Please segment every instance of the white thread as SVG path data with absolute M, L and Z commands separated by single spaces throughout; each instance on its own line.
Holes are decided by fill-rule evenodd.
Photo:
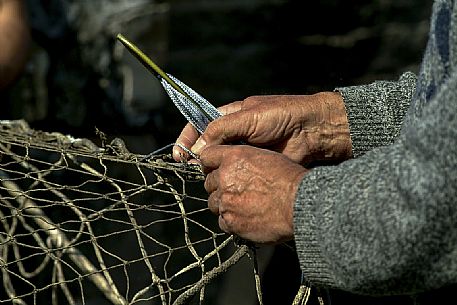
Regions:
M 178 146 L 179 147 L 187 153 L 193 158 L 197 160 L 200 160 L 199 156 L 194 153 L 189 149 L 183 145 L 179 143 L 170 143 L 144 156 L 143 157 L 141 160 L 142 161 L 148 160 L 162 152 L 167 149 L 174 146 Z

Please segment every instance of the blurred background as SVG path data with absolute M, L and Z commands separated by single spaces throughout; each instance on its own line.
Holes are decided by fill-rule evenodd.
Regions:
M 144 154 L 174 141 L 185 121 L 166 95 L 158 82 L 114 38 L 120 32 L 136 44 L 167 72 L 171 73 L 217 106 L 252 95 L 267 94 L 311 94 L 319 91 L 332 90 L 337 86 L 357 85 L 381 79 L 394 80 L 404 71 L 417 72 L 427 37 L 432 0 L 355 0 L 351 1 L 255 0 L 165 0 L 27 0 L 14 14 L 8 12 L 8 6 L 17 0 L 0 0 L 0 45 L 3 50 L 14 37 L 26 37 L 27 33 L 3 20 L 13 16 L 16 24 L 24 21 L 31 40 L 22 42 L 21 50 L 27 54 L 23 61 L 20 52 L 0 64 L 0 72 L 19 66 L 18 76 L 4 83 L 0 92 L 1 108 L 0 119 L 25 119 L 33 128 L 72 134 L 78 137 L 96 138 L 95 127 L 112 137 L 123 137 L 131 152 Z M 300 281 L 298 262 L 293 250 L 287 246 L 260 248 L 265 304 L 290 304 Z M 219 281 L 220 293 L 219 304 L 255 304 L 255 292 L 251 266 L 247 260 Z M 367 299 L 333 291 L 332 299 L 351 300 L 352 304 L 367 304 Z M 378 304 L 376 300 L 370 299 L 368 303 Z

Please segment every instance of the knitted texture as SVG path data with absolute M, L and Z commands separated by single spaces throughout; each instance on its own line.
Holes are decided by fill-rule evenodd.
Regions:
M 336 89 L 343 95 L 347 109 L 355 159 L 344 162 L 337 166 L 320 167 L 312 170 L 302 180 L 296 199 L 294 214 L 295 239 L 300 262 L 305 278 L 315 285 L 337 288 L 357 293 L 376 295 L 415 294 L 457 283 L 457 55 L 457 4 L 450 0 L 441 0 L 434 3 L 429 39 L 416 85 L 411 74 L 404 74 L 398 82 L 377 82 L 371 85 Z
M 412 73 L 406 73 L 401 76 L 398 82 L 382 81 L 378 81 L 368 85 L 350 87 L 335 89 L 341 93 L 345 102 L 346 110 L 348 115 L 351 135 L 353 156 L 357 157 L 376 147 L 392 144 L 399 134 L 403 121 L 405 115 L 410 105 L 412 96 L 415 92 L 417 77 Z

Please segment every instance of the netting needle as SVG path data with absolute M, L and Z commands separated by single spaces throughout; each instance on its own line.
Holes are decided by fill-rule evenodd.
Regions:
M 124 37 L 122 34 L 118 34 L 117 38 L 137 60 L 138 60 L 153 74 L 158 78 L 164 80 L 171 86 L 181 94 L 187 98 L 209 121 L 213 120 L 212 116 L 202 108 L 198 102 L 196 101 L 188 94 L 174 81 L 156 64 L 143 52 L 135 45 Z

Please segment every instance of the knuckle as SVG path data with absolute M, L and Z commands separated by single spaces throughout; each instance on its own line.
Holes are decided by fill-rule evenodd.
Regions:
M 245 163 L 251 152 L 251 147 L 246 145 L 236 145 L 231 148 L 231 152 L 229 153 L 227 157 L 227 161 L 231 164 L 233 168 L 238 168 L 241 164 Z
M 201 161 L 204 168 L 205 170 L 206 166 L 205 168 L 205 162 L 210 155 L 211 155 L 210 152 L 211 150 L 207 147 L 200 152 L 200 156 L 199 156 Z M 206 174 L 208 174 L 207 172 Z
M 218 219 L 218 224 L 221 230 L 227 233 L 230 233 L 230 230 L 224 218 L 220 215 Z
M 209 174 L 206 179 L 204 183 L 204 187 L 207 192 L 210 193 L 212 192 L 210 192 L 210 188 L 209 175 L 211 174 Z
M 223 171 L 221 169 L 221 173 L 218 177 L 218 185 L 220 189 L 225 191 L 229 191 L 231 186 L 236 185 L 238 182 L 238 176 L 236 172 L 237 166 L 238 168 L 237 163 L 238 161 L 232 159 L 233 157 L 231 156 L 226 159 Z M 229 193 L 224 193 L 225 195 L 229 196 Z
M 228 162 L 233 163 L 240 159 L 241 156 L 243 156 L 246 148 L 245 145 L 236 145 L 230 147 L 230 152 L 231 153 L 227 154 L 227 161 L 230 161 Z
M 241 108 L 242 109 L 246 109 L 258 104 L 259 103 L 261 102 L 262 97 L 260 96 L 251 96 L 246 98 L 242 101 Z
M 219 181 L 217 173 L 217 171 L 211 171 L 207 176 L 204 185 L 205 190 L 210 194 L 214 192 L 218 189 Z
M 221 194 L 221 199 L 220 197 L 221 204 L 224 208 L 225 209 L 230 208 L 228 207 L 232 206 L 233 200 L 233 195 L 230 193 L 225 192 Z
M 208 173 L 205 180 L 204 185 L 205 190 L 208 191 L 209 189 L 209 187 L 211 183 L 212 176 L 212 172 L 210 173 Z
M 218 137 L 222 126 L 224 125 L 224 119 L 221 119 L 224 117 L 222 117 L 218 119 L 209 123 L 202 137 L 208 142 L 212 139 Z
M 218 194 L 214 193 L 210 195 L 208 199 L 208 207 L 211 212 L 215 214 L 219 214 L 219 206 L 218 202 L 217 195 Z
M 234 219 L 230 213 L 226 213 L 222 214 L 221 212 L 219 219 L 219 225 L 223 231 L 224 230 L 226 232 L 232 232 L 234 231 L 235 223 Z

